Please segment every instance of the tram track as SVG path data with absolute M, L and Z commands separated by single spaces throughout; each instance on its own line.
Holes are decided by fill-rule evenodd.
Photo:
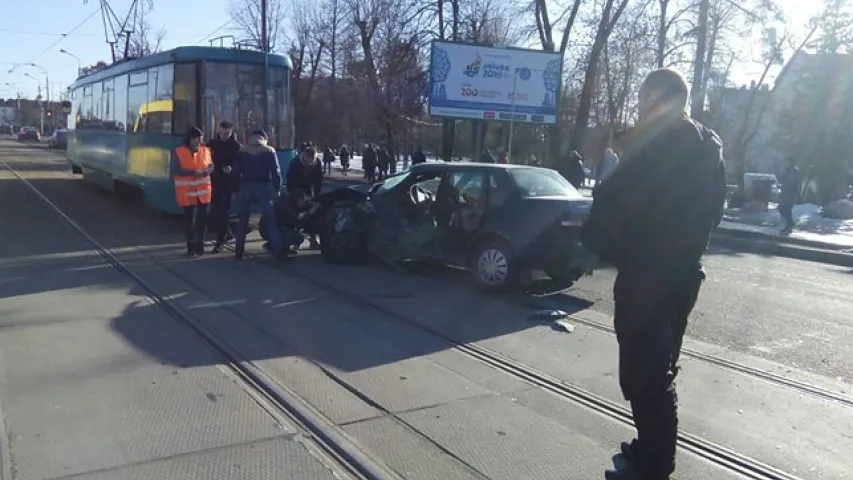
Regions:
M 735 361 L 719 356 L 684 347 L 682 351 L 682 357 L 691 358 L 710 365 L 744 375 L 815 397 L 831 401 L 848 408 L 853 408 L 853 396 L 842 393 L 807 382 Z M 615 335 L 613 328 L 607 324 L 570 313 L 568 317 L 571 321 L 605 333 Z M 35 150 L 39 147 L 32 145 L 15 145 L 10 148 L 17 150 Z M 528 302 L 516 297 L 507 299 L 517 305 L 530 306 Z M 451 278 L 450 281 L 457 282 L 461 288 L 471 288 L 469 285 Z M 37 149 L 41 152 L 56 153 L 46 149 Z M 294 272 L 287 272 L 288 275 Z
M 158 293 L 156 289 L 135 273 L 37 188 L 7 164 L 2 165 L 28 186 L 39 199 L 92 244 L 96 251 L 115 268 L 130 278 L 148 293 L 149 297 L 172 318 L 192 329 L 208 346 L 227 360 L 227 365 L 248 391 L 265 399 L 268 404 L 311 434 L 320 448 L 357 478 L 372 479 L 401 478 L 366 453 L 329 421 L 299 397 L 240 355 L 185 311 Z M 627 425 L 633 425 L 630 411 L 621 405 L 571 383 L 555 378 L 479 345 L 460 343 L 444 333 L 371 302 L 351 293 L 293 271 L 283 272 L 265 263 L 266 268 L 295 277 L 359 307 L 374 311 L 441 341 L 451 348 L 490 367 L 503 372 L 562 398 Z M 680 432 L 679 447 L 704 459 L 750 479 L 761 480 L 796 480 L 800 478 L 688 432 Z M 605 326 L 587 320 L 574 318 L 578 322 L 600 330 L 607 330 Z M 170 273 L 182 281 L 193 284 L 170 268 Z
M 135 272 L 30 182 L 7 163 L 0 163 L 3 167 L 29 188 L 38 199 L 74 230 L 83 237 L 106 262 L 141 288 L 152 302 L 171 318 L 192 331 L 201 342 L 225 361 L 221 364 L 227 371 L 250 396 L 275 419 L 281 423 L 291 422 L 309 434 L 314 448 L 353 478 L 364 480 L 399 480 L 403 478 L 366 452 L 350 437 L 304 400 L 264 372 L 194 317 L 161 293 L 156 288 Z

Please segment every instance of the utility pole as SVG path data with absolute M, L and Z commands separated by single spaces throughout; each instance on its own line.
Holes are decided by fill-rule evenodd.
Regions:
M 704 103 L 705 97 L 703 87 L 704 72 L 707 44 L 708 19 L 710 6 L 710 0 L 700 0 L 699 9 L 699 15 L 697 25 L 697 43 L 694 63 L 693 76 L 691 90 L 691 100 L 690 115 L 696 120 L 701 121 L 704 111 Z
M 264 57 L 263 73 L 261 98 L 262 102 L 263 122 L 263 127 L 265 130 L 269 128 L 269 108 L 268 93 L 269 47 L 268 24 L 268 18 L 267 14 L 268 6 L 268 0 L 261 0 L 261 45 Z M 277 136 L 277 132 L 268 132 L 268 136 L 271 134 Z

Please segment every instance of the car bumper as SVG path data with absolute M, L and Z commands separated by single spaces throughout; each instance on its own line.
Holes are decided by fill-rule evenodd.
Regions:
M 599 262 L 598 257 L 582 245 L 578 237 L 577 231 L 567 230 L 544 236 L 528 248 L 522 256 L 522 265 L 526 271 L 543 271 L 550 277 L 554 279 L 569 279 L 574 280 L 593 270 Z

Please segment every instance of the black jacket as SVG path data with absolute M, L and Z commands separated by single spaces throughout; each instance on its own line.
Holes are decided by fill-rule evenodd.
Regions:
M 609 178 L 595 188 L 592 211 L 582 234 L 584 244 L 622 272 L 656 273 L 674 278 L 698 266 L 714 228 L 718 225 L 722 217 L 726 191 L 725 165 L 722 156 L 722 142 L 714 132 L 684 116 L 646 121 L 626 133 L 621 143 L 626 147 L 620 165 Z
M 208 146 L 211 151 L 211 155 L 214 166 L 214 170 L 211 176 L 212 181 L 215 182 L 233 178 L 234 175 L 226 174 L 221 170 L 225 166 L 233 166 L 237 156 L 241 149 L 241 145 L 233 133 L 232 136 L 225 140 L 221 140 L 218 135 L 208 142 Z
M 316 161 L 310 165 L 305 165 L 301 158 L 297 157 L 291 162 L 286 175 L 287 188 L 290 193 L 298 190 L 304 192 L 312 197 L 320 194 L 323 182 L 323 168 L 320 162 Z

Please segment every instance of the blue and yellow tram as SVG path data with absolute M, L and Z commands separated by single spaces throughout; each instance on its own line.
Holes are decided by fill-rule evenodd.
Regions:
M 175 199 L 173 176 L 177 163 L 174 149 L 181 144 L 189 126 L 200 126 L 208 136 L 214 135 L 219 121 L 233 122 L 239 139 L 244 140 L 252 130 L 264 127 L 278 153 L 283 170 L 293 158 L 293 113 L 290 89 L 292 63 L 286 56 L 267 55 L 267 99 L 268 125 L 263 125 L 264 54 L 256 51 L 208 47 L 180 47 L 175 49 L 142 58 L 119 62 L 99 71 L 78 78 L 70 89 L 72 109 L 69 118 L 68 158 L 73 171 L 88 180 L 117 193 L 137 196 L 154 209 L 170 213 L 182 212 Z

